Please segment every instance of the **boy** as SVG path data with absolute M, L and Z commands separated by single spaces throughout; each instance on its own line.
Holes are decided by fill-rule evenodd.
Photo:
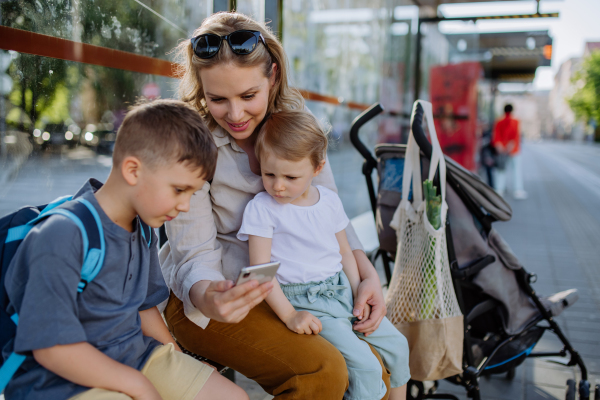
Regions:
M 79 230 L 70 219 L 54 214 L 36 225 L 22 242 L 7 272 L 6 285 L 11 307 L 19 316 L 16 338 L 8 349 L 28 356 L 7 387 L 5 393 L 6 399 L 179 399 L 248 399 L 244 391 L 218 374 L 211 374 L 212 368 L 181 353 L 170 334 L 156 306 L 169 296 L 158 262 L 156 234 L 152 233 L 150 246 L 145 239 L 140 219 L 154 229 L 189 209 L 189 198 L 212 177 L 216 164 L 217 150 L 210 133 L 198 113 L 178 100 L 161 100 L 134 107 L 127 115 L 118 133 L 113 156 L 113 166 L 105 185 L 91 178 L 74 197 L 89 201 L 100 215 L 106 246 L 105 258 L 101 271 L 81 293 L 77 293 L 83 255 L 83 241 Z

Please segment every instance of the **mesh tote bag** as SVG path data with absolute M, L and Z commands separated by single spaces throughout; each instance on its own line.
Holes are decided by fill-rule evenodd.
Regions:
M 442 379 L 462 372 L 463 341 L 464 333 L 463 318 L 456 297 L 450 273 L 447 251 L 445 226 L 447 213 L 446 194 L 446 164 L 434 128 L 431 102 L 417 101 L 414 106 L 411 121 L 415 118 L 416 107 L 419 102 L 424 109 L 432 145 L 432 154 L 429 170 L 429 180 L 432 181 L 438 168 L 441 188 L 441 206 L 439 222 L 439 228 L 435 229 L 427 216 L 428 202 L 423 199 L 423 190 L 420 165 L 420 150 L 415 140 L 413 131 L 410 134 L 404 164 L 401 201 L 389 225 L 396 230 L 398 241 L 395 266 L 386 299 L 388 317 L 397 329 L 404 334 L 408 341 L 410 350 L 410 368 L 412 379 L 420 381 Z M 412 194 L 412 204 L 409 198 Z

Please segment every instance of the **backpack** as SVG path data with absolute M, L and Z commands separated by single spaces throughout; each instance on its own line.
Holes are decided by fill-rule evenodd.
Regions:
M 103 265 L 105 254 L 105 245 L 104 234 L 100 217 L 94 206 L 87 199 L 79 198 L 72 200 L 72 196 L 66 196 L 57 199 L 47 205 L 35 206 L 26 206 L 0 219 L 0 352 L 7 343 L 15 337 L 19 316 L 15 313 L 10 316 L 7 310 L 9 300 L 5 288 L 5 279 L 7 270 L 19 246 L 28 233 L 37 223 L 51 215 L 58 214 L 67 217 L 79 228 L 82 238 L 84 259 L 81 272 L 81 278 L 77 289 L 80 294 L 100 271 Z M 13 353 L 4 361 L 0 355 L 0 394 L 25 359 L 25 355 Z M 140 220 L 143 239 L 150 245 L 152 238 L 151 228 Z

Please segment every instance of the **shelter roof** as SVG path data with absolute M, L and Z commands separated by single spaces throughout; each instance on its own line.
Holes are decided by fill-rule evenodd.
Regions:
M 476 34 L 447 34 L 446 36 L 450 44 L 450 62 L 455 63 L 465 61 L 480 61 L 484 70 L 486 78 L 498 81 L 521 82 L 529 82 L 533 81 L 538 66 L 551 66 L 552 40 L 547 31 L 527 31 L 525 32 L 511 32 Z

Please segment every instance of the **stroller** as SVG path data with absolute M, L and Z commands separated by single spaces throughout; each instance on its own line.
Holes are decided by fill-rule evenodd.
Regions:
M 446 198 L 448 206 L 448 216 L 446 225 L 447 247 L 453 285 L 464 320 L 464 333 L 462 373 L 445 379 L 450 382 L 465 387 L 468 397 L 480 400 L 479 376 L 506 373 L 509 380 L 514 377 L 516 368 L 528 357 L 570 356 L 569 366 L 577 365 L 582 373 L 579 388 L 579 400 L 590 399 L 590 385 L 584 363 L 554 320 L 565 308 L 573 304 L 578 298 L 576 290 L 572 289 L 543 298 L 539 297 L 531 285 L 538 277 L 527 272 L 504 240 L 492 227 L 493 221 L 509 221 L 513 213 L 509 205 L 477 176 L 447 157 Z M 375 104 L 358 116 L 353 122 L 350 133 L 351 142 L 364 159 L 362 172 L 365 176 L 380 245 L 371 255 L 372 262 L 381 257 L 388 283 L 391 278 L 390 263 L 394 261 L 397 245 L 396 234 L 389 224 L 401 198 L 403 166 L 406 145 L 394 144 L 382 144 L 375 146 L 375 157 L 359 139 L 359 129 L 384 110 L 379 104 Z M 417 103 L 411 125 L 423 161 L 431 158 L 432 148 L 423 129 L 423 108 Z M 406 394 L 408 399 L 458 399 L 450 394 L 435 393 L 438 383 L 425 392 L 424 383 L 410 380 Z M 531 352 L 546 330 L 553 332 L 563 344 L 563 349 L 555 352 Z M 570 379 L 567 383 L 566 400 L 576 399 L 576 381 Z M 376 169 L 379 178 L 377 194 L 371 173 Z M 600 387 L 595 385 L 595 399 L 600 399 Z M 428 163 L 421 162 L 421 170 L 428 169 Z M 433 181 L 439 191 L 439 176 Z M 428 171 L 423 171 L 422 176 L 426 177 Z

